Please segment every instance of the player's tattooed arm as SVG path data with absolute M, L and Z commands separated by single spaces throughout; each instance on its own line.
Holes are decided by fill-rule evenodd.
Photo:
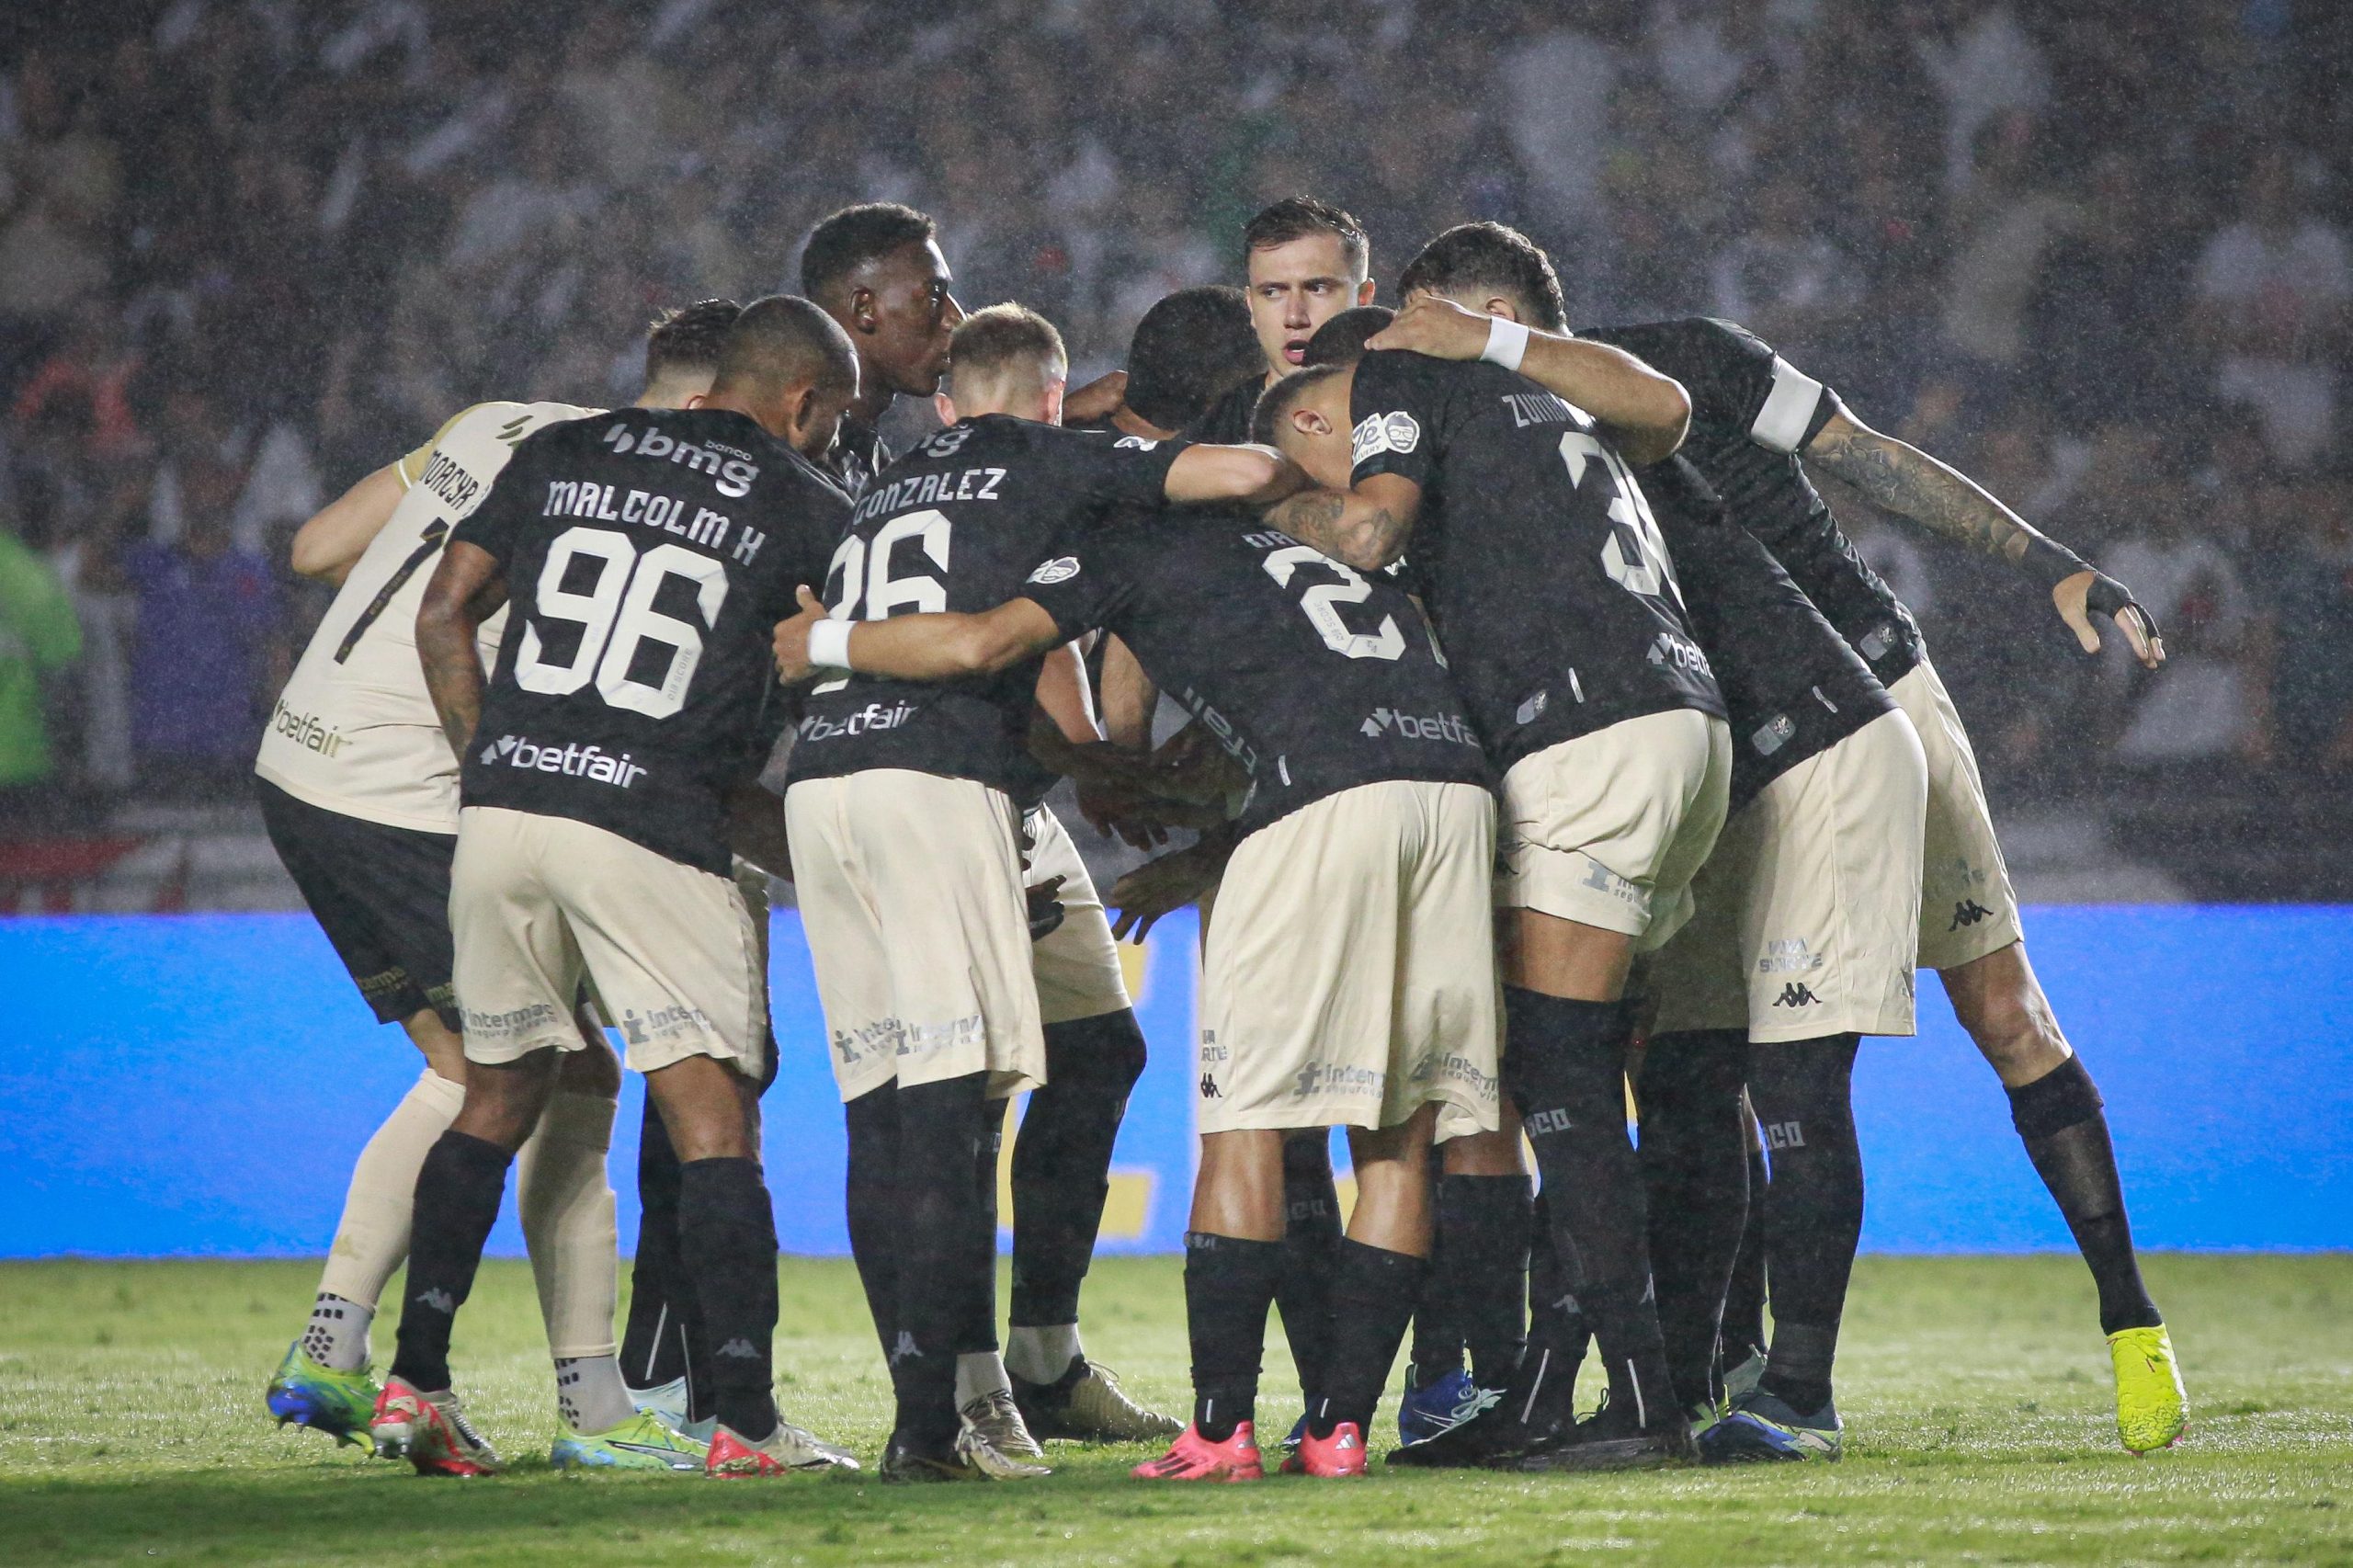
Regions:
M 1271 526 L 1346 564 L 1365 571 L 1383 570 L 1404 554 L 1419 511 L 1421 486 L 1396 474 L 1376 474 L 1364 479 L 1346 492 L 1320 488 L 1305 491 L 1272 507 L 1264 516 Z
M 1835 414 L 1802 451 L 1805 460 L 1841 480 L 1879 507 L 1937 535 L 2018 566 L 2049 583 L 2056 609 L 2088 653 L 2101 645 L 2090 616 L 2095 611 L 2112 617 L 2137 660 L 2153 671 L 2164 663 L 2165 651 L 2154 619 L 2123 585 L 2037 530 L 1968 477 L 1907 442 L 1881 434 L 1844 412 Z
M 500 562 L 486 551 L 462 540 L 450 542 L 424 592 L 416 620 L 415 640 L 429 695 L 454 752 L 462 756 L 469 747 L 479 721 L 485 677 L 479 654 L 478 633 L 481 623 L 506 603 L 506 589 Z

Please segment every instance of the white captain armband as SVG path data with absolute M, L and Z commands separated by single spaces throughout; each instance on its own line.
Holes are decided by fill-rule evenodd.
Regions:
M 811 628 L 808 639 L 808 659 L 813 666 L 848 670 L 852 667 L 849 655 L 849 639 L 854 621 L 826 619 L 816 621 Z
M 1499 365 L 1508 370 L 1518 371 L 1531 334 L 1525 324 L 1501 317 L 1491 317 L 1486 343 L 1480 357 L 1483 360 Z
M 1804 440 L 1825 390 L 1822 383 L 1803 374 L 1777 355 L 1772 361 L 1772 386 L 1750 427 L 1749 436 L 1753 441 L 1779 452 L 1794 452 Z

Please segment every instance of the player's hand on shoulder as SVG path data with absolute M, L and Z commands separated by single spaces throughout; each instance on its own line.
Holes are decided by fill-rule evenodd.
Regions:
M 1109 417 L 1123 403 L 1128 376 L 1124 370 L 1113 370 L 1065 393 L 1063 417 L 1066 424 L 1086 424 Z
M 2144 668 L 2154 671 L 2163 666 L 2166 657 L 2162 637 L 2153 616 L 2134 598 L 2130 589 L 2118 580 L 2089 567 L 2062 579 L 2051 591 L 2056 608 L 2086 653 L 2097 653 L 2102 642 L 2091 615 L 2095 613 L 2109 616 L 2123 635 L 2131 653 Z
M 1212 849 L 1207 841 L 1146 863 L 1119 879 L 1106 902 L 1120 912 L 1112 928 L 1116 939 L 1142 943 L 1154 925 L 1171 911 L 1193 903 L 1215 885 L 1225 857 L 1222 846 Z
M 796 588 L 800 608 L 794 616 L 776 624 L 772 645 L 779 682 L 786 685 L 799 684 L 817 673 L 809 657 L 809 639 L 812 627 L 827 618 L 826 608 L 805 585 Z
M 1366 341 L 1368 350 L 1402 350 L 1450 360 L 1476 360 L 1483 354 L 1488 339 L 1492 318 L 1445 299 L 1427 294 L 1415 294 L 1392 323 Z

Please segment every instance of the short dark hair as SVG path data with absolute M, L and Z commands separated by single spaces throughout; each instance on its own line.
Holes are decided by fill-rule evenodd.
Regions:
M 1131 410 L 1157 428 L 1176 430 L 1191 424 L 1227 389 L 1253 373 L 1264 373 L 1264 360 L 1242 290 L 1213 285 L 1182 289 L 1158 301 L 1141 319 L 1130 345 L 1124 401 Z
M 1348 365 L 1333 363 L 1304 369 L 1280 379 L 1262 393 L 1254 409 L 1252 423 L 1252 439 L 1261 445 L 1279 445 L 1278 437 L 1281 420 L 1299 403 L 1308 390 L 1323 381 L 1348 371 Z
M 1371 305 L 1350 308 L 1326 320 L 1313 335 L 1305 347 L 1302 362 L 1305 367 L 1353 364 L 1364 356 L 1367 340 L 1387 327 L 1395 318 L 1397 312 L 1387 307 Z
M 1548 331 L 1566 331 L 1566 309 L 1558 278 L 1547 254 L 1523 233 L 1495 222 L 1477 222 L 1449 228 L 1425 245 L 1402 273 L 1397 284 L 1401 297 L 1423 290 L 1446 294 L 1480 290 L 1513 296 L 1527 307 L 1526 324 Z
M 812 232 L 802 252 L 801 263 L 801 285 L 805 295 L 819 299 L 835 288 L 861 265 L 910 245 L 918 245 L 935 239 L 938 226 L 928 215 L 897 202 L 872 202 L 846 207 L 823 219 Z
M 1058 362 L 1067 370 L 1068 358 L 1062 335 L 1052 324 L 1039 312 L 1017 302 L 1007 301 L 975 311 L 964 318 L 950 340 L 949 373 L 952 385 L 964 375 L 983 378 L 1002 372 L 1025 358 L 1043 363 Z
M 732 300 L 710 299 L 661 313 L 649 325 L 645 352 L 645 381 L 650 386 L 672 375 L 708 375 L 715 372 L 724 337 L 744 308 Z
M 767 390 L 803 383 L 835 389 L 856 386 L 858 360 L 846 330 L 813 301 L 796 296 L 776 295 L 756 300 L 742 309 L 722 343 L 713 385 L 714 392 L 745 386 Z
M 1245 269 L 1251 251 L 1271 248 L 1316 234 L 1329 234 L 1340 240 L 1346 262 L 1356 278 L 1369 276 L 1370 244 L 1362 225 L 1345 210 L 1310 196 L 1300 195 L 1280 199 L 1253 216 L 1243 229 Z

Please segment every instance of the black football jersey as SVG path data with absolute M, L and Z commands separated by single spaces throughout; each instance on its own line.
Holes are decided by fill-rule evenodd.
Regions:
M 1252 425 L 1256 408 L 1266 384 L 1262 377 L 1256 374 L 1246 377 L 1220 395 L 1183 433 L 1188 440 L 1223 444 L 1245 444 L 1253 440 Z
M 961 422 L 919 442 L 881 474 L 858 506 L 824 576 L 824 600 L 836 619 L 883 619 L 898 613 L 985 611 L 1018 595 L 1023 582 L 1092 518 L 1162 505 L 1167 472 L 1185 443 L 1080 431 L 993 414 Z M 979 781 L 1005 790 L 1026 808 L 1038 802 L 1051 780 L 1028 754 L 1027 738 L 1040 662 L 1032 660 L 997 675 L 949 682 L 909 682 L 860 675 L 832 676 L 808 692 L 788 768 L 789 779 L 838 776 L 873 768 L 899 768 Z
M 1410 597 L 1377 575 L 1367 576 L 1259 522 L 1238 520 L 1225 508 L 1171 511 L 1145 527 L 1120 519 L 1090 529 L 1063 554 L 1043 564 L 1017 592 L 1045 608 L 1066 637 L 1100 628 L 1120 637 L 1161 689 L 1183 704 L 1247 768 L 1252 785 L 1237 819 L 1245 834 L 1339 790 L 1386 780 L 1488 783 L 1483 748 L 1443 665 L 1438 643 Z
M 841 420 L 834 443 L 824 456 L 824 468 L 854 502 L 862 499 L 877 475 L 892 461 L 892 455 L 881 437 L 878 425 L 866 423 L 850 415 Z
M 1357 368 L 1352 403 L 1354 480 L 1395 473 L 1422 485 L 1421 511 L 1409 546 L 1414 572 L 1449 656 L 1455 678 L 1501 769 L 1534 752 L 1631 718 L 1684 708 L 1722 717 L 1724 705 L 1704 653 L 1692 637 L 1670 557 L 1639 485 L 1589 415 L 1516 373 L 1484 362 L 1456 363 L 1393 351 L 1367 354 Z
M 626 409 L 547 427 L 523 441 L 481 506 L 452 535 L 486 551 L 502 562 L 512 608 L 472 745 L 460 770 L 461 805 L 507 808 L 588 822 L 690 866 L 727 873 L 722 801 L 726 787 L 757 772 L 764 707 L 778 694 L 770 644 L 774 623 L 793 613 L 795 585 L 819 581 L 850 512 L 849 499 L 818 469 L 739 412 Z
M 1678 572 L 1692 631 L 1709 659 L 1722 691 L 1734 744 L 1731 790 L 1735 811 L 1782 773 L 1835 744 L 1896 706 L 1883 686 L 1758 540 L 1740 528 L 1689 460 L 1678 456 L 1640 471 L 1641 483 Z
M 1577 335 L 1623 348 L 1684 384 L 1694 404 L 1690 430 L 1682 449 L 1747 530 L 1759 539 L 1884 684 L 1892 685 L 1923 658 L 1921 633 L 1908 610 L 1860 555 L 1809 479 L 1798 455 L 1842 407 L 1835 392 L 1797 370 L 1754 335 L 1730 322 L 1697 317 L 1647 324 L 1579 329 Z

